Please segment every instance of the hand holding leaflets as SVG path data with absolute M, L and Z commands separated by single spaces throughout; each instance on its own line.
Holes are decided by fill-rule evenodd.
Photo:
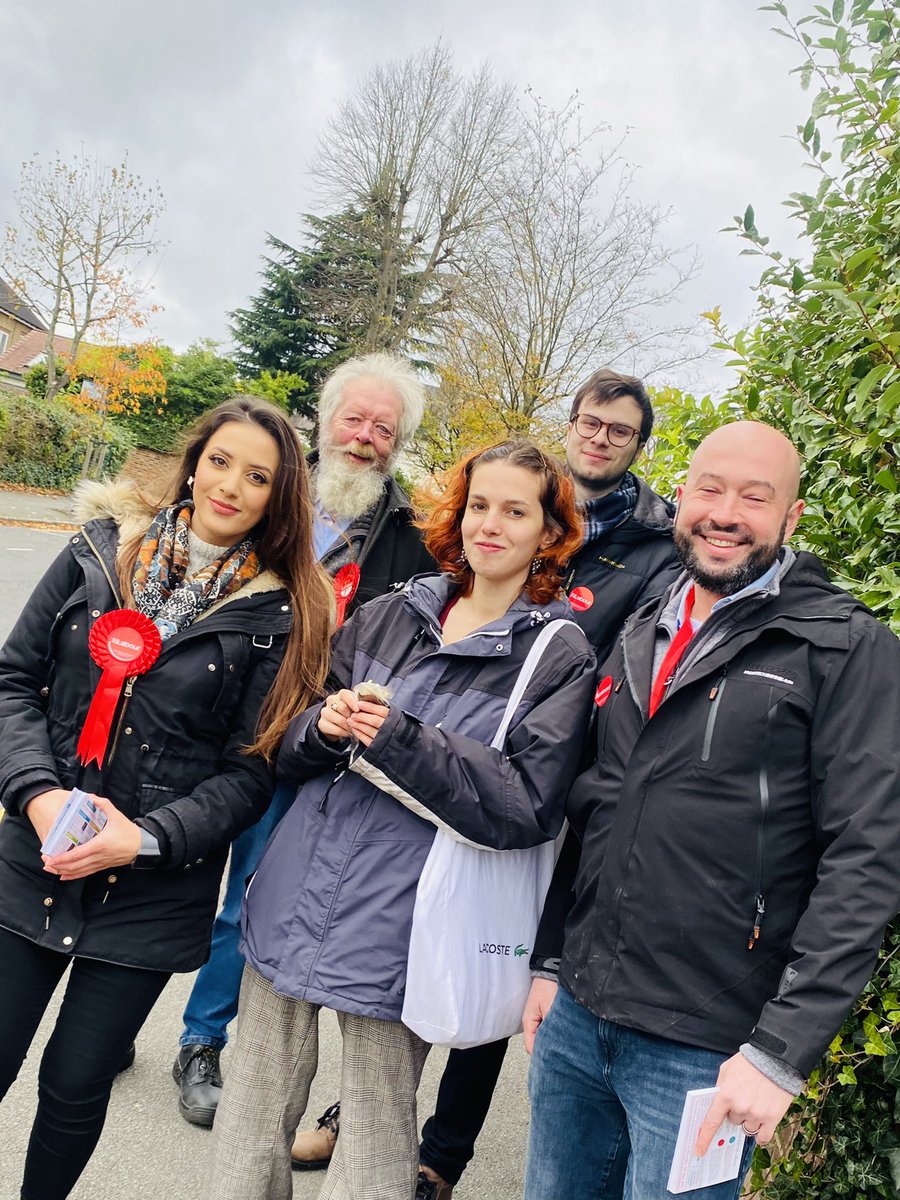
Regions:
M 41 854 L 50 857 L 69 851 L 87 842 L 103 829 L 107 821 L 107 816 L 97 806 L 91 796 L 77 788 L 73 788 L 41 846 Z
M 66 801 L 42 844 L 41 851 L 46 872 L 59 876 L 64 881 L 81 878 L 98 871 L 131 864 L 138 853 L 141 843 L 141 829 L 104 797 L 89 795 L 76 787 Z

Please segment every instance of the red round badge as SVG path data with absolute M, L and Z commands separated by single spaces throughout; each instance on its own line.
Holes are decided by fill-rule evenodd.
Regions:
M 594 700 L 597 707 L 602 707 L 608 700 L 612 691 L 614 682 L 612 676 L 606 676 L 600 682 L 595 694 Z
M 145 643 L 142 634 L 137 630 L 124 626 L 120 626 L 109 633 L 107 637 L 107 646 L 109 654 L 119 662 L 132 663 L 142 655 Z
M 594 602 L 594 595 L 590 588 L 582 586 L 574 588 L 569 594 L 568 598 L 573 609 L 577 612 L 585 611 L 591 608 Z

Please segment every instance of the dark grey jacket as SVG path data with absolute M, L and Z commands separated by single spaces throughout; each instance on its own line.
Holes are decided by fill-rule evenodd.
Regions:
M 282 993 L 357 1014 L 395 1020 L 401 1015 L 415 889 L 438 823 L 478 844 L 500 849 L 531 846 L 555 837 L 562 825 L 564 792 L 574 775 L 593 692 L 594 658 L 575 623 L 553 637 L 512 721 L 504 752 L 489 747 L 522 663 L 542 623 L 572 613 L 565 600 L 541 607 L 518 600 L 503 619 L 445 647 L 440 641 L 439 618 L 454 589 L 443 575 L 414 578 L 403 593 L 383 597 L 360 608 L 334 638 L 331 689 L 372 679 L 392 689 L 391 713 L 370 746 L 349 762 L 349 746 L 324 742 L 316 732 L 319 704 L 292 723 L 279 759 L 278 774 L 301 784 L 296 800 L 270 841 L 246 896 L 244 919 L 245 952 L 250 963 Z
M 75 748 L 100 672 L 90 657 L 87 643 L 91 626 L 103 613 L 122 607 L 114 575 L 120 525 L 111 517 L 90 520 L 71 540 L 37 586 L 0 654 L 0 800 L 7 814 L 0 824 L 0 925 L 58 952 L 169 971 L 193 971 L 205 959 L 229 842 L 263 813 L 271 795 L 272 771 L 263 759 L 242 752 L 254 739 L 259 710 L 279 668 L 291 620 L 289 597 L 277 579 L 267 572 L 216 605 L 184 631 L 166 642 L 157 662 L 120 703 L 102 776 L 95 766 L 81 771 Z M 110 798 L 117 807 L 157 837 L 163 857 L 152 870 L 117 868 L 65 883 L 43 871 L 37 836 L 22 808 L 42 790 L 76 785 Z M 134 528 L 136 515 L 119 485 L 109 487 L 110 508 Z
M 802 553 L 782 577 L 779 595 L 749 598 L 704 623 L 702 637 L 721 636 L 702 657 L 689 656 L 652 720 L 647 714 L 659 605 L 649 605 L 634 615 L 601 673 L 612 685 L 598 715 L 597 763 L 575 781 L 566 810 L 583 842 L 575 905 L 567 923 L 560 980 L 582 1005 L 598 1016 L 647 1033 L 730 1054 L 746 1040 L 808 1076 L 868 978 L 887 922 L 900 903 L 900 642 L 860 604 L 827 581 L 815 558 Z

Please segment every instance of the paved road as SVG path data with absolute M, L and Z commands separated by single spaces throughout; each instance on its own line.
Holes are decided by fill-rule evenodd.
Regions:
M 180 1016 L 192 979 L 181 975 L 173 979 L 140 1035 L 136 1065 L 116 1082 L 108 1122 L 99 1146 L 71 1200 L 195 1200 L 201 1193 L 209 1135 L 185 1123 L 176 1109 L 177 1089 L 169 1074 L 180 1028 Z M 514 1039 L 476 1158 L 454 1195 L 461 1200 L 497 1200 L 521 1196 L 527 1110 L 525 1089 L 526 1059 L 520 1039 Z M 66 534 L 11 527 L 0 529 L 0 552 L 4 566 L 0 592 L 0 637 L 5 637 L 35 582 L 63 544 Z M 3 1103 L 0 1148 L 0 1200 L 17 1200 L 24 1154 L 35 1102 L 37 1064 L 52 1021 L 52 1011 L 42 1026 L 21 1075 Z M 319 1073 L 310 1101 L 310 1117 L 316 1116 L 338 1096 L 340 1040 L 333 1014 L 323 1013 Z M 422 1117 L 430 1113 L 445 1054 L 436 1049 L 428 1062 L 419 1098 Z M 294 1200 L 315 1200 L 322 1175 L 295 1173 Z M 227 1073 L 227 1049 L 223 1061 Z
M 24 527 L 0 526 L 0 562 L 2 566 L 0 577 L 0 642 L 5 639 L 36 582 L 61 550 L 70 534 L 56 531 L 40 531 Z

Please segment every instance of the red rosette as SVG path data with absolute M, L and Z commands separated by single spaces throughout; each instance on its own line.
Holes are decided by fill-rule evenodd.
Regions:
M 348 563 L 339 569 L 333 578 L 333 583 L 336 608 L 336 629 L 343 624 L 348 606 L 354 597 L 359 585 L 361 573 L 360 566 L 356 563 Z
M 95 760 L 100 767 L 106 752 L 113 717 L 126 679 L 147 672 L 158 658 L 162 643 L 158 628 L 147 616 L 134 610 L 120 609 L 105 614 L 96 621 L 90 632 L 88 646 L 92 658 L 102 669 L 101 678 L 93 697 L 77 747 L 78 755 L 85 767 Z

